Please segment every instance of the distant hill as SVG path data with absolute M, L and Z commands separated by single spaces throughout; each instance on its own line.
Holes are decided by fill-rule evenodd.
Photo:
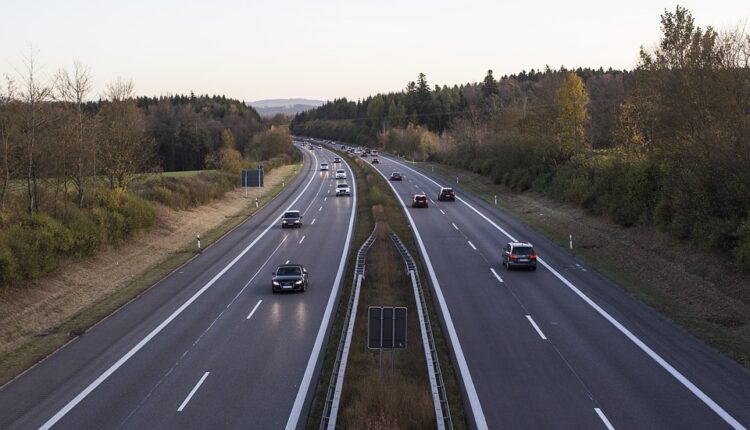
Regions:
M 247 104 L 255 108 L 259 115 L 264 116 L 272 116 L 281 113 L 290 116 L 292 116 L 300 112 L 312 109 L 320 106 L 324 104 L 324 101 L 298 98 L 293 98 L 291 99 L 269 99 L 247 102 Z

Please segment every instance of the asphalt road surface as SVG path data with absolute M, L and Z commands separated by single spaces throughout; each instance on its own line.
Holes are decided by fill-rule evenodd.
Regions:
M 725 358 L 630 295 L 564 250 L 537 234 L 527 226 L 461 188 L 402 161 L 381 155 L 377 168 L 385 177 L 398 170 L 405 179 L 389 182 L 406 208 L 426 262 L 459 375 L 462 379 L 467 410 L 477 428 L 570 429 L 703 429 L 744 428 L 750 425 L 750 376 L 744 368 Z M 501 264 L 501 248 L 512 239 L 532 242 L 540 259 L 537 271 L 507 271 Z M 439 186 L 453 186 L 458 197 L 456 202 L 437 202 Z M 425 193 L 431 200 L 428 209 L 410 208 L 414 193 Z
M 0 389 L 0 429 L 58 428 L 63 429 L 117 429 L 298 428 L 304 426 L 319 370 L 321 348 L 325 343 L 351 239 L 354 222 L 355 183 L 350 178 L 354 196 L 335 197 L 333 171 L 319 172 L 318 164 L 326 160 L 333 168 L 333 154 L 327 150 L 305 150 L 304 170 L 271 203 L 201 254 L 93 328 Z M 305 293 L 271 294 L 271 271 L 288 261 L 305 265 L 309 273 L 309 287 Z M 281 229 L 279 218 L 287 208 L 303 211 L 303 228 Z

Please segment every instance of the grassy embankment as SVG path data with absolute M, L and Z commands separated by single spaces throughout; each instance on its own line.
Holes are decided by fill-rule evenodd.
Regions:
M 347 159 L 357 179 L 358 204 L 356 209 L 358 221 L 352 250 L 356 251 L 378 224 L 378 238 L 369 251 L 366 263 L 366 278 L 363 282 L 342 399 L 339 428 L 433 428 L 435 421 L 424 357 L 416 318 L 417 314 L 411 284 L 404 272 L 404 263 L 388 236 L 391 230 L 399 235 L 421 267 L 421 262 L 403 210 L 385 180 L 357 156 Z M 383 354 L 381 375 L 379 354 L 366 349 L 366 316 L 368 306 L 408 306 L 408 350 Z M 348 263 L 342 295 L 328 346 L 308 428 L 318 428 L 322 414 L 324 398 L 326 394 L 351 289 L 356 252 L 353 252 Z M 430 291 L 426 290 L 427 306 L 430 313 L 434 336 L 455 428 L 465 429 L 465 420 L 459 386 L 449 356 L 449 352 L 435 313 Z M 427 285 L 421 270 L 423 285 Z
M 460 186 L 494 205 L 494 196 L 498 195 L 498 206 L 563 248 L 569 248 L 569 234 L 573 234 L 574 244 L 573 254 L 622 287 L 632 295 L 680 325 L 697 337 L 747 368 L 750 367 L 750 276 L 738 270 L 734 264 L 714 251 L 675 239 L 653 227 L 636 226 L 624 228 L 604 218 L 586 214 L 584 210 L 551 200 L 537 193 L 518 193 L 496 184 L 489 178 L 461 169 L 436 163 L 417 163 L 420 167 L 431 170 L 450 184 L 460 177 Z
M 174 249 L 165 259 L 157 261 L 145 270 L 134 275 L 133 279 L 124 286 L 98 298 L 54 327 L 31 336 L 30 340 L 17 347 L 8 349 L 0 355 L 0 384 L 3 384 L 48 355 L 140 294 L 194 257 L 196 253 L 196 244 L 192 240 Z M 216 188 L 207 192 L 205 199 L 195 200 L 196 184 L 204 181 L 196 178 L 198 172 L 194 172 L 151 179 L 157 183 L 141 190 L 144 194 L 152 193 L 148 198 L 175 208 L 182 209 L 195 206 L 199 203 L 206 203 L 220 197 L 225 192 L 217 185 L 208 184 L 208 188 Z M 283 189 L 282 184 L 278 183 L 263 193 L 257 209 L 254 200 L 248 201 L 241 211 L 232 216 L 225 217 L 224 221 L 210 229 L 201 235 L 202 248 L 209 246 L 272 200 Z M 287 184 L 299 173 L 301 164 L 295 164 L 283 180 Z M 20 286 L 6 287 L 1 294 L 18 294 Z M 75 259 L 74 259 L 62 262 L 75 265 Z M 128 242 L 121 242 L 116 245 L 124 245 Z

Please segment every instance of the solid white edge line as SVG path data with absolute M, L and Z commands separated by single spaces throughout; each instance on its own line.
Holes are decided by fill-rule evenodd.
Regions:
M 460 343 L 452 318 L 430 259 L 415 223 L 404 202 L 397 192 L 395 188 L 383 173 L 379 169 L 374 169 L 385 178 L 401 205 L 408 219 L 413 231 L 428 270 L 444 319 L 448 332 L 449 337 L 453 346 L 455 357 L 460 371 L 471 409 L 477 428 L 481 430 L 488 429 L 488 427 L 479 398 Z
M 477 249 L 475 245 L 470 241 L 468 241 L 468 243 L 472 248 L 472 249 L 476 251 Z
M 276 219 L 274 216 L 274 221 L 266 227 L 255 240 L 242 251 L 216 275 L 145 337 L 91 383 L 41 426 L 39 430 L 47 430 L 53 426 L 118 369 L 149 342 L 198 298 L 243 257 L 276 224 Z M 305 187 L 284 211 L 289 210 L 301 197 L 305 193 L 316 176 L 316 172 L 313 168 L 313 173 Z M 314 160 L 313 165 L 317 165 L 317 157 L 313 154 Z
M 306 237 L 306 235 L 304 235 L 299 242 L 299 244 L 303 244 L 302 243 Z
M 601 410 L 600 408 L 594 408 L 595 411 L 603 422 L 608 430 L 615 430 L 615 429 Z
M 539 335 L 543 340 L 547 340 L 547 338 L 538 326 L 530 315 L 526 315 L 526 317 L 530 323 L 537 332 Z
M 494 268 L 490 268 L 491 271 L 493 275 L 497 278 L 499 282 L 504 283 L 504 281 L 500 276 L 495 270 Z
M 199 388 L 208 376 L 209 376 L 210 372 L 206 371 L 204 374 L 201 378 L 193 388 L 188 395 L 184 400 L 177 410 L 177 412 L 181 412 L 187 404 L 191 399 L 195 393 Z
M 263 301 L 262 299 L 258 301 L 258 302 L 254 307 L 246 318 L 247 319 L 249 320 L 253 315 L 259 307 Z
M 285 428 L 288 430 L 293 430 L 297 427 L 305 400 L 310 387 L 311 382 L 320 353 L 328 324 L 331 317 L 336 297 L 340 288 L 340 284 L 349 250 L 352 236 L 357 206 L 356 180 L 348 164 L 344 161 L 351 174 L 352 188 L 354 190 L 351 209 L 352 208 L 347 235 L 344 247 L 335 280 L 315 342 L 293 406 L 291 411 Z
M 564 284 L 602 316 L 658 364 L 691 392 L 735 430 L 745 430 L 746 428 L 688 379 L 619 322 L 542 259 L 538 257 L 538 262 L 546 268 Z M 458 197 L 457 199 L 471 209 L 491 225 L 501 232 L 512 241 L 516 241 L 515 238 L 462 198 Z M 397 162 L 407 169 L 416 173 L 438 186 L 440 184 L 416 170 Z

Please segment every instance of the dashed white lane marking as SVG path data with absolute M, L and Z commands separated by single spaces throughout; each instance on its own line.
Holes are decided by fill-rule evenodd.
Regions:
M 205 372 L 205 373 L 191 391 L 177 410 L 180 413 L 191 399 L 192 397 L 202 384 L 211 372 Z
M 286 260 L 285 264 L 289 264 L 290 260 Z
M 263 300 L 259 300 L 257 304 L 254 307 L 246 318 L 247 319 L 249 320 L 260 306 Z M 288 264 L 288 261 L 287 262 Z
M 316 219 L 313 219 L 311 223 L 311 225 L 315 223 Z
M 445 213 L 441 208 L 440 211 L 444 216 L 445 214 Z
M 596 412 L 607 428 L 609 430 L 615 430 L 614 428 L 607 418 L 601 410 L 600 408 L 595 408 Z
M 327 199 L 327 197 L 325 197 L 324 200 L 325 202 Z
M 319 211 L 322 211 L 322 207 L 323 209 L 322 205 L 319 209 Z
M 576 266 L 581 270 L 585 272 L 587 271 L 586 269 L 581 266 L 581 265 L 576 263 Z
M 468 243 L 472 248 L 472 249 L 476 251 L 477 249 L 475 245 L 470 241 L 468 241 Z
M 306 237 L 307 236 L 303 236 L 299 242 L 300 245 L 304 240 Z
M 526 315 L 526 317 L 529 321 L 530 323 L 537 332 L 539 335 L 543 340 L 547 340 L 546 336 L 545 336 L 541 330 L 530 315 Z
M 494 269 L 495 268 L 492 268 L 490 269 L 493 275 L 497 278 L 499 282 L 503 283 L 504 282 L 503 280 L 497 273 Z
M 459 229 L 455 223 L 451 223 L 453 227 L 457 230 L 459 230 Z

